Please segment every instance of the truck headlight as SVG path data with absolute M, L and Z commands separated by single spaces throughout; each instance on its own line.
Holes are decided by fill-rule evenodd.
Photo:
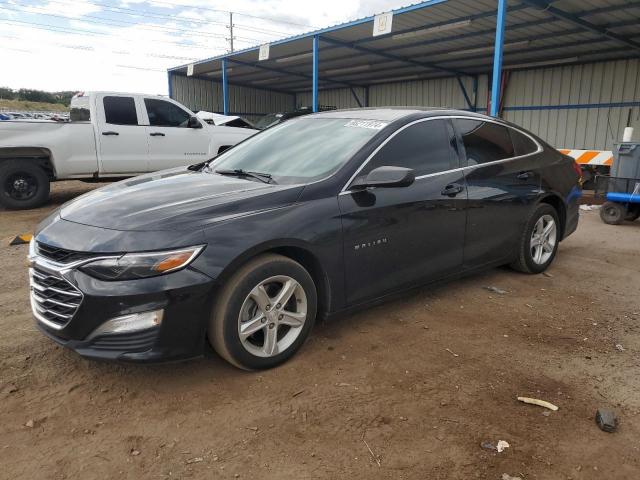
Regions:
M 128 280 L 152 277 L 169 273 L 185 268 L 201 253 L 205 245 L 168 251 L 141 253 L 129 253 L 117 258 L 109 258 L 97 260 L 83 265 L 80 270 L 94 277 L 104 280 Z

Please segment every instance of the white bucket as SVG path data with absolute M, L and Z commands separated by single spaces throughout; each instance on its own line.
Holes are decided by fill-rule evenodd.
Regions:
M 631 142 L 632 140 L 634 129 L 633 127 L 625 127 L 622 141 L 625 142 Z

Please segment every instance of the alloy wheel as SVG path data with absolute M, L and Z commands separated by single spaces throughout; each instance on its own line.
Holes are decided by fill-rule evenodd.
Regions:
M 302 286 L 294 279 L 288 276 L 282 275 L 268 278 L 254 287 L 247 296 L 240 311 L 238 322 L 238 332 L 242 345 L 249 353 L 261 357 L 273 357 L 285 351 L 294 343 L 301 333 L 307 317 L 307 296 Z
M 557 228 L 555 220 L 552 216 L 547 214 L 540 217 L 535 225 L 531 236 L 530 245 L 531 255 L 534 262 L 539 265 L 545 264 L 553 254 L 557 240 Z

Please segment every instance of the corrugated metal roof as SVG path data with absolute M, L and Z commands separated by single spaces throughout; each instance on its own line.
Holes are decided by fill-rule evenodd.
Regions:
M 496 14 L 496 0 L 430 0 L 393 11 L 393 28 L 391 34 L 373 37 L 373 16 L 360 19 L 270 43 L 270 59 L 258 62 L 258 47 L 199 61 L 194 64 L 194 78 L 221 79 L 221 59 L 227 58 L 228 83 L 289 92 L 310 90 L 312 72 L 312 37 L 318 34 L 320 39 L 319 66 L 319 88 L 372 85 L 384 82 L 486 73 L 492 69 Z M 540 0 L 508 0 L 503 66 L 507 69 L 519 69 L 551 65 L 583 63 L 640 56 L 640 1 L 618 0 L 559 0 L 551 2 Z M 170 70 L 172 74 L 187 75 L 187 64 Z

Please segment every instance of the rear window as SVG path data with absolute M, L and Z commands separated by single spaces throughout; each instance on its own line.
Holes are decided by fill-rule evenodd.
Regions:
M 509 128 L 509 130 L 513 144 L 514 144 L 515 155 L 520 156 L 529 154 L 533 153 L 537 151 L 538 147 L 535 142 L 525 135 L 521 133 L 514 129 Z
M 90 101 L 88 96 L 79 96 L 77 97 L 73 97 L 70 103 L 70 111 L 69 118 L 71 122 L 87 122 L 91 120 L 90 113 Z
M 458 119 L 457 124 L 461 134 L 466 152 L 467 160 L 467 165 L 475 165 L 515 157 L 513 144 L 508 129 L 501 125 L 492 122 L 488 122 L 480 120 L 462 119 Z
M 138 125 L 138 121 L 136 112 L 135 103 L 133 97 L 109 96 L 105 96 L 103 102 L 105 113 L 105 119 L 107 124 L 124 125 Z

